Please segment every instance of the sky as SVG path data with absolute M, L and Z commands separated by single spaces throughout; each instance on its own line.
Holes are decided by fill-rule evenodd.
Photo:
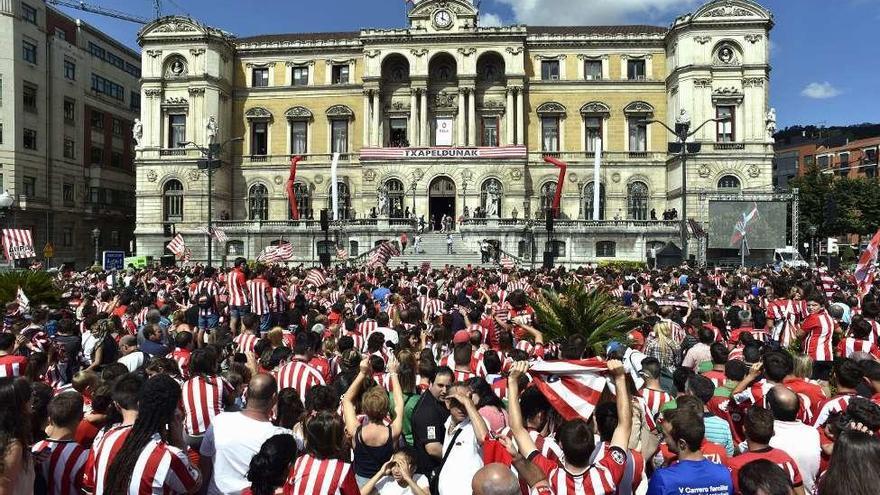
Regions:
M 795 125 L 833 126 L 880 121 L 880 106 L 876 32 L 880 16 L 880 0 L 760 0 L 775 15 L 775 26 L 771 33 L 771 106 L 776 108 L 779 128 Z M 184 14 L 239 36 L 292 32 L 353 31 L 368 27 L 383 28 L 402 27 L 406 25 L 404 0 L 161 0 L 161 15 Z M 482 0 L 480 9 L 482 25 L 530 24 L 535 25 L 565 24 L 588 25 L 615 24 L 647 24 L 667 26 L 679 15 L 692 11 L 704 2 L 700 0 Z M 82 19 L 137 50 L 138 24 L 61 7 L 69 14 Z M 154 18 L 154 0 L 92 0 L 87 3 L 147 18 Z

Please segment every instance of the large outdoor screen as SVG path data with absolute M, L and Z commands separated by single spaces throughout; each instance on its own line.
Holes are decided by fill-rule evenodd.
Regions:
M 749 249 L 774 249 L 784 247 L 786 242 L 786 218 L 787 206 L 785 202 L 757 201 L 709 201 L 709 248 L 718 249 L 739 249 L 743 234 L 745 235 Z

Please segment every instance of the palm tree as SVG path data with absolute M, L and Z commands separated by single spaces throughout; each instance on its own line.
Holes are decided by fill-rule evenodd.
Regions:
M 628 332 L 640 326 L 642 322 L 633 316 L 606 291 L 602 289 L 587 290 L 582 284 L 570 284 L 560 292 L 543 289 L 540 297 L 531 300 L 540 329 L 547 340 L 567 338 L 577 334 L 585 337 L 588 348 L 597 351 L 611 340 L 626 341 Z
M 20 286 L 30 302 L 31 306 L 43 304 L 53 305 L 59 301 L 60 292 L 51 275 L 43 271 L 18 270 L 0 273 L 0 302 L 6 303 L 16 300 L 17 290 Z

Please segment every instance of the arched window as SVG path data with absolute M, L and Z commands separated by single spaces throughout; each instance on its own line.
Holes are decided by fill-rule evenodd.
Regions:
M 615 257 L 616 247 L 616 243 L 613 241 L 600 241 L 596 243 L 596 257 Z
M 733 175 L 725 175 L 719 179 L 717 187 L 720 189 L 741 189 L 741 184 L 739 178 Z
M 587 220 L 593 220 L 593 205 L 594 183 L 591 181 L 586 184 L 583 191 L 583 200 L 582 204 L 583 218 Z M 599 220 L 605 220 L 605 194 L 605 184 L 600 182 L 599 195 Z
M 347 184 L 342 181 L 337 181 L 338 206 L 339 220 L 351 219 L 351 199 L 350 190 Z M 329 212 L 332 212 L 332 187 L 328 189 L 327 208 Z M 329 218 L 333 220 L 332 213 Z
M 405 209 L 404 201 L 405 197 L 405 191 L 403 183 L 397 179 L 390 179 L 385 182 L 385 185 L 388 196 L 388 213 L 390 218 L 403 218 Z
M 549 252 L 553 253 L 554 257 L 562 257 L 566 255 L 566 242 L 559 240 L 553 240 L 549 241 L 545 241 L 545 252 Z
M 538 214 L 542 218 L 546 218 L 547 211 L 548 213 L 553 205 L 553 201 L 555 196 L 557 184 L 556 181 L 550 181 L 542 185 L 540 199 L 540 208 Z
M 629 184 L 627 190 L 627 218 L 635 220 L 646 220 L 648 213 L 648 186 L 643 182 L 637 181 Z
M 312 219 L 313 217 L 311 198 L 311 194 L 308 186 L 301 182 L 294 182 L 294 192 L 296 199 L 297 208 L 301 219 Z M 292 219 L 292 214 L 288 204 L 288 219 Z
M 249 207 L 249 220 L 268 220 L 268 191 L 265 185 L 258 183 L 251 186 L 248 193 Z
M 502 214 L 502 207 L 503 187 L 500 181 L 494 177 L 483 181 L 481 188 L 481 206 L 487 218 L 501 218 Z
M 166 182 L 163 189 L 163 217 L 165 222 L 176 222 L 183 221 L 183 186 L 181 182 L 175 179 Z

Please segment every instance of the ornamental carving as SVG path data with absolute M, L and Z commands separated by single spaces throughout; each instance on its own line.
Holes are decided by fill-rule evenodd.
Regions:
M 489 100 L 484 100 L 483 104 L 483 108 L 490 109 L 501 109 L 505 108 L 506 104 L 503 100 Z
M 201 173 L 202 172 L 198 169 L 192 169 L 188 171 L 187 176 L 189 181 L 192 182 L 196 182 L 200 179 Z
M 188 68 L 186 60 L 182 57 L 176 56 L 170 59 L 166 64 L 165 77 L 168 78 L 177 78 L 186 76 L 188 73 Z
M 448 93 L 444 91 L 440 91 L 435 97 L 435 107 L 454 107 L 456 103 L 456 97 L 454 93 Z
M 314 60 L 309 60 L 307 61 L 287 61 L 286 64 L 287 67 L 300 67 L 307 66 L 312 67 L 316 64 Z
M 174 106 L 188 106 L 188 100 L 183 97 L 168 97 L 165 101 L 165 105 Z
M 541 114 L 565 114 L 566 110 L 565 106 L 560 103 L 556 102 L 545 102 L 537 107 L 536 113 Z
M 302 120 L 307 119 L 311 119 L 313 116 L 312 112 L 308 109 L 302 106 L 295 106 L 288 109 L 285 113 L 285 117 L 289 119 L 300 119 Z
M 352 109 L 345 105 L 334 105 L 327 109 L 326 114 L 329 117 L 346 117 L 350 118 L 354 116 Z
M 730 3 L 728 4 L 711 10 L 702 15 L 706 17 L 749 17 L 754 14 L 750 11 L 741 7 L 735 6 Z
M 616 172 L 614 172 L 611 177 L 612 181 L 615 183 L 619 183 L 621 179 L 621 177 L 620 173 Z
M 702 45 L 704 45 L 711 41 L 711 36 L 705 35 L 694 36 L 694 40 L 698 43 Z
M 740 62 L 737 52 L 731 45 L 722 45 L 716 52 L 713 61 L 715 65 L 726 65 L 724 66 L 738 65 Z
M 731 97 L 732 96 L 742 96 L 741 92 L 738 88 L 732 87 L 721 87 L 723 88 L 718 88 L 713 91 L 713 96 Z
M 624 113 L 654 113 L 654 107 L 648 103 L 643 101 L 636 101 L 627 105 L 624 109 Z
M 249 109 L 245 113 L 245 117 L 249 119 L 267 119 L 272 118 L 272 114 L 266 109 L 262 107 L 254 107 Z
M 760 34 L 748 34 L 744 36 L 746 40 L 751 43 L 754 44 L 761 40 L 764 37 Z
M 756 77 L 754 78 L 747 78 L 743 79 L 743 87 L 762 87 L 764 84 L 764 78 L 760 77 Z
M 374 50 L 366 50 L 364 51 L 364 55 L 369 58 L 374 58 L 378 56 L 381 52 L 381 51 L 377 49 L 372 49 Z
M 364 169 L 363 172 L 363 178 L 364 182 L 374 182 L 376 179 L 377 174 L 374 170 L 370 169 Z
M 203 48 L 194 48 L 189 50 L 190 54 L 194 56 L 195 57 L 197 57 L 205 53 L 206 50 Z
M 146 97 L 151 98 L 161 97 L 162 93 L 162 89 L 145 89 L 144 92 Z
M 569 181 L 573 183 L 578 183 L 579 179 L 578 175 L 574 172 L 571 172 L 568 177 Z
M 700 178 L 707 178 L 711 175 L 711 171 L 710 167 L 706 164 L 702 164 L 698 166 L 697 172 Z
M 315 176 L 314 179 L 315 184 L 322 184 L 324 180 L 324 177 L 321 175 L 319 174 Z
M 753 164 L 749 165 L 747 170 L 748 174 L 751 178 L 756 178 L 760 176 L 761 171 L 760 167 L 756 164 Z
M 523 47 L 519 46 L 515 47 L 508 47 L 504 50 L 508 53 L 512 55 L 518 55 L 522 53 L 524 49 Z
M 202 88 L 192 87 L 188 89 L 188 92 L 190 96 L 203 96 L 205 93 L 205 88 Z
M 146 54 L 152 58 L 156 58 L 162 55 L 162 50 L 145 50 Z
M 604 103 L 596 101 L 592 101 L 594 102 L 589 102 L 583 105 L 580 110 L 581 114 L 610 114 L 610 107 Z
M 477 49 L 474 47 L 461 47 L 457 49 L 458 53 L 459 53 L 465 57 L 468 57 L 476 53 Z
M 171 21 L 156 28 L 155 32 L 194 32 L 198 30 L 192 25 L 188 23 L 177 21 Z
M 402 112 L 409 111 L 410 105 L 402 101 L 393 101 L 387 109 L 388 111 L 393 112 Z
M 694 82 L 694 86 L 697 88 L 710 88 L 711 86 L 711 79 L 705 78 L 701 78 L 703 79 L 695 79 Z
M 418 168 L 413 170 L 412 174 L 413 178 L 416 182 L 420 180 L 424 177 L 424 170 Z
M 508 171 L 511 180 L 519 182 L 522 178 L 522 171 L 517 168 L 513 168 Z
M 156 171 L 152 169 L 148 169 L 145 173 L 146 180 L 149 182 L 156 182 L 158 178 L 158 175 Z
M 419 49 L 411 49 L 410 52 L 413 55 L 417 57 L 422 57 L 427 54 L 429 50 L 427 49 L 421 48 Z
M 284 181 L 283 177 L 279 175 L 277 175 L 273 178 L 273 182 L 277 185 L 281 185 Z
M 546 60 L 550 61 L 555 60 L 561 61 L 566 59 L 567 56 L 565 54 L 561 54 L 559 55 L 536 55 L 534 56 L 535 60 L 540 60 L 538 61 Z
M 252 63 L 250 62 L 245 64 L 247 68 L 267 68 L 274 67 L 276 63 L 273 61 L 268 61 L 270 62 L 256 63 Z

